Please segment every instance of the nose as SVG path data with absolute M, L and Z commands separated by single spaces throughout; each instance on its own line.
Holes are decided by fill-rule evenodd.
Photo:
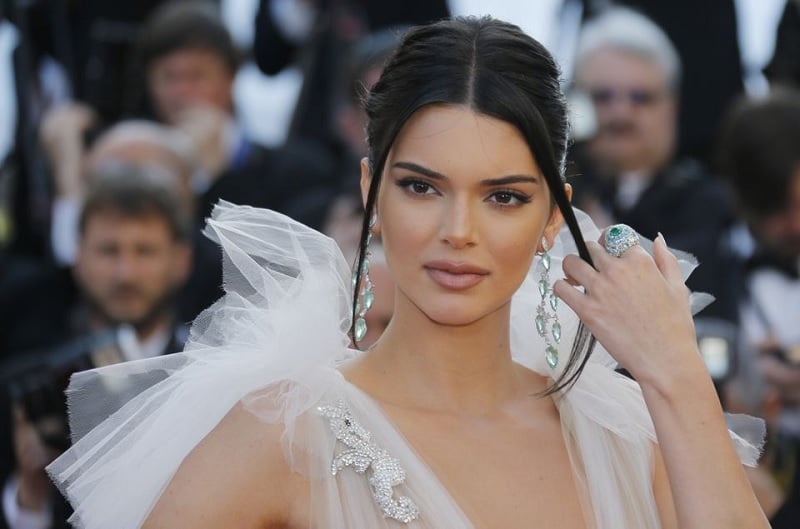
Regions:
M 443 242 L 454 248 L 459 249 L 470 247 L 477 244 L 477 240 L 475 226 L 474 212 L 467 197 L 455 197 L 448 206 L 444 213 L 440 230 L 440 237 Z
M 116 259 L 115 274 L 117 280 L 125 281 L 131 279 L 135 274 L 136 265 L 134 256 L 126 252 L 120 252 Z

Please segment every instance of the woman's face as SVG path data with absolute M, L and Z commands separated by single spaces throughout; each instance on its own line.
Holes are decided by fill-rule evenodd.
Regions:
M 381 233 L 387 261 L 397 285 L 398 309 L 407 301 L 435 322 L 447 325 L 467 325 L 504 308 L 523 280 L 544 236 L 550 244 L 560 227 L 562 218 L 557 208 L 552 208 L 550 194 L 544 178 L 523 137 L 513 125 L 460 106 L 435 105 L 423 108 L 412 116 L 398 135 L 385 164 L 377 205 L 377 230 Z M 365 162 L 362 166 L 362 189 L 366 197 L 370 176 Z

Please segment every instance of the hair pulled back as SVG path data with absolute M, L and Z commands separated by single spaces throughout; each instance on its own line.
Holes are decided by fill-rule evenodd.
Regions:
M 360 283 L 368 233 L 386 160 L 397 135 L 411 116 L 423 107 L 434 104 L 463 105 L 477 112 L 506 122 L 516 127 L 525 139 L 544 176 L 553 199 L 561 211 L 583 259 L 592 263 L 564 188 L 563 166 L 568 140 L 567 110 L 560 84 L 558 66 L 543 46 L 514 25 L 487 17 L 458 17 L 411 29 L 404 36 L 366 100 L 368 161 L 372 177 L 366 205 L 356 269 L 356 286 Z M 550 394 L 572 384 L 578 377 L 590 355 L 594 340 L 581 323 L 564 372 L 544 394 Z M 357 294 L 357 290 L 354 294 L 354 317 Z

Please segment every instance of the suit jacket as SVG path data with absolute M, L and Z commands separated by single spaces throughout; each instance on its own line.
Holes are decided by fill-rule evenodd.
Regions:
M 16 467 L 13 442 L 13 423 L 10 404 L 14 401 L 21 403 L 31 418 L 40 420 L 46 416 L 58 417 L 62 424 L 66 425 L 66 403 L 64 394 L 71 372 L 94 367 L 94 361 L 88 349 L 93 345 L 107 345 L 114 332 L 87 333 L 78 316 L 81 307 L 77 292 L 68 270 L 51 268 L 45 265 L 36 265 L 26 261 L 15 266 L 13 276 L 0 284 L 0 492 Z M 54 529 L 68 528 L 66 521 L 71 512 L 68 505 L 53 489 L 53 503 Z M 186 325 L 175 324 L 169 341 L 161 354 L 180 351 L 188 335 Z M 66 448 L 68 442 L 67 431 L 51 430 L 47 438 L 50 445 Z M 7 529 L 4 512 L 0 504 L 0 529 Z
M 653 175 L 650 183 L 632 207 L 623 210 L 616 202 L 616 181 L 612 175 L 600 175 L 591 163 L 583 144 L 576 144 L 571 151 L 570 173 L 577 174 L 576 193 L 572 201 L 579 207 L 586 207 L 587 203 L 595 201 L 617 222 L 628 224 L 645 237 L 653 239 L 661 232 L 670 247 L 688 252 L 696 256 L 700 264 L 687 281 L 687 286 L 694 291 L 709 292 L 717 300 L 701 312 L 699 316 L 719 318 L 732 323 L 738 322 L 738 300 L 741 271 L 739 259 L 730 248 L 728 235 L 737 218 L 734 203 L 726 187 L 700 163 L 687 159 L 678 160 Z
M 330 198 L 336 188 L 335 165 L 329 154 L 314 142 L 297 140 L 276 148 L 267 148 L 247 141 L 243 147 L 245 153 L 236 157 L 235 163 L 216 179 L 200 198 L 198 209 L 199 221 L 209 217 L 214 205 L 221 199 L 237 204 L 272 209 L 288 215 L 313 228 L 319 229 L 324 219 L 328 200 L 316 200 L 315 196 L 320 194 Z

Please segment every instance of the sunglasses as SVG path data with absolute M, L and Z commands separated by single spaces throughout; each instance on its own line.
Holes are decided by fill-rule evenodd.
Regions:
M 607 105 L 624 100 L 633 106 L 637 106 L 641 107 L 651 105 L 664 96 L 663 92 L 653 90 L 637 89 L 636 88 L 628 90 L 607 87 L 594 89 L 589 91 L 591 98 L 595 105 Z

